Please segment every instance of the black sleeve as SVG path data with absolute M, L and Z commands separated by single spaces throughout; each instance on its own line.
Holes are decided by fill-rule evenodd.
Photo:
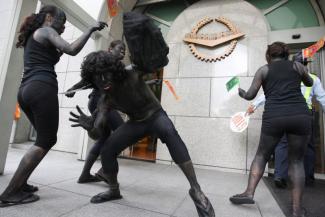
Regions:
M 258 69 L 255 75 L 251 85 L 248 91 L 247 92 L 244 90 L 240 88 L 238 90 L 239 92 L 239 96 L 247 100 L 251 100 L 255 98 L 262 84 L 262 81 L 265 79 L 268 72 L 268 68 L 267 65 L 265 65 Z
M 294 65 L 293 66 L 296 71 L 301 75 L 302 81 L 303 82 L 305 86 L 310 87 L 313 85 L 313 80 L 311 76 L 309 75 L 307 67 L 306 67 L 302 64 L 299 62 L 294 62 Z

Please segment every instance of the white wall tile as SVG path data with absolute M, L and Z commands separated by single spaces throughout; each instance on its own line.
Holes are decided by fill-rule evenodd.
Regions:
M 238 169 L 244 169 L 246 166 L 246 133 L 233 133 L 230 129 L 229 125 L 230 119 L 228 118 L 207 118 L 185 117 L 176 117 L 176 126 L 180 134 L 188 148 L 192 161 L 196 164 L 208 165 Z
M 91 52 L 95 50 L 95 45 L 93 40 L 91 39 L 90 38 L 78 55 L 74 56 L 69 56 L 68 67 L 67 71 L 70 72 L 75 72 L 80 71 L 81 64 L 85 56 Z
M 74 128 L 70 126 L 71 122 L 68 120 L 70 115 L 69 116 L 69 112 L 72 110 L 69 108 L 60 108 L 59 112 L 60 112 L 59 126 L 58 135 L 57 133 L 58 139 L 56 145 L 52 148 L 55 150 L 65 151 L 68 152 L 77 153 L 79 145 L 81 141 L 79 141 L 80 136 L 83 130 L 82 128 L 78 127 Z
M 197 116 L 209 116 L 210 89 L 210 79 L 204 78 L 197 78 L 195 79 L 168 79 L 173 86 L 176 92 L 180 99 L 177 101 L 171 92 L 170 92 L 165 84 L 163 84 L 162 95 L 162 103 L 163 107 L 167 110 L 169 114 L 174 115 Z

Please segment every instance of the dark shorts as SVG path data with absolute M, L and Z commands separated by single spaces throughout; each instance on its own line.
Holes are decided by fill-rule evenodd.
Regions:
M 286 116 L 282 117 L 263 119 L 262 124 L 262 133 L 272 136 L 278 136 L 282 137 L 284 133 L 298 135 L 309 135 L 311 132 L 311 123 L 312 119 L 310 115 L 303 114 L 303 115 Z
M 27 116 L 30 121 L 35 129 L 37 134 L 35 145 L 43 148 L 47 150 L 54 146 L 57 140 L 57 135 L 59 120 L 59 108 L 57 92 L 58 94 L 58 88 L 54 85 L 49 84 L 45 82 L 35 80 L 23 85 L 19 88 L 18 97 L 18 101 L 21 108 Z

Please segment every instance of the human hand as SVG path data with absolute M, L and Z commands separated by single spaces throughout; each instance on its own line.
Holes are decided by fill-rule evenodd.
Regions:
M 246 114 L 249 115 L 250 115 L 255 112 L 255 106 L 252 104 L 251 103 L 247 109 Z
M 246 91 L 240 88 L 238 88 L 238 93 L 240 97 L 245 98 L 246 92 Z
M 93 31 L 100 31 L 106 27 L 108 27 L 108 24 L 105 22 L 100 21 L 96 23 L 92 28 Z
M 68 89 L 66 94 L 64 95 L 69 98 L 75 97 L 74 96 L 76 92 L 69 92 L 73 89 Z
M 93 127 L 94 121 L 92 117 L 93 116 L 88 116 L 85 114 L 83 112 L 78 105 L 76 106 L 78 113 L 79 111 L 79 115 L 76 114 L 72 112 L 70 112 L 70 115 L 74 118 L 70 118 L 68 119 L 72 122 L 74 122 L 77 124 L 72 124 L 71 127 L 80 127 L 80 126 L 84 128 L 84 129 L 88 131 L 92 129 Z

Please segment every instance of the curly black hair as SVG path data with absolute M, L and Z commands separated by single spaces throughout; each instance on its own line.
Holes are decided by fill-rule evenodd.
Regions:
M 84 58 L 84 59 L 81 65 L 81 75 L 82 79 L 87 81 L 90 82 L 92 81 L 92 76 L 97 74 L 112 73 L 113 73 L 113 79 L 117 81 L 123 80 L 125 78 L 126 74 L 125 69 L 125 65 L 120 61 L 119 56 L 118 56 L 106 51 L 98 51 L 90 53 Z

